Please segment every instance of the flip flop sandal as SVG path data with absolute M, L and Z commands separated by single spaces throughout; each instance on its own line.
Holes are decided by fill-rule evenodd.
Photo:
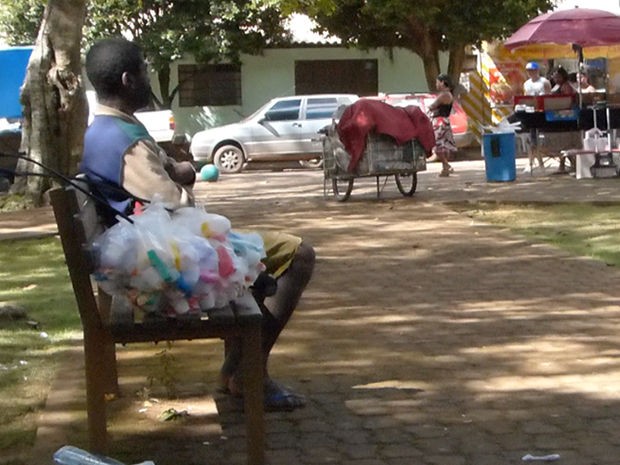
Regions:
M 278 411 L 284 411 L 289 412 L 299 408 L 304 408 L 306 404 L 306 400 L 305 396 L 296 393 L 286 387 L 272 381 L 269 385 L 265 386 L 264 405 L 265 411 L 271 412 Z
M 289 412 L 299 408 L 303 408 L 306 404 L 306 400 L 305 396 L 295 393 L 291 389 L 271 380 L 264 388 L 264 409 L 268 412 L 275 412 L 280 411 Z M 217 388 L 217 392 L 231 396 L 243 408 L 243 395 L 239 392 L 233 392 L 226 386 L 222 385 Z

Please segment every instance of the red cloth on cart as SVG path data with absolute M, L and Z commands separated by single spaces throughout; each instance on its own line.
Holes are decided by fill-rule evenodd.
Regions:
M 435 138 L 431 120 L 418 106 L 396 107 L 377 100 L 360 99 L 345 109 L 336 127 L 340 139 L 351 158 L 348 168 L 349 173 L 354 171 L 365 149 L 367 135 L 372 131 L 378 134 L 385 134 L 393 137 L 399 146 L 415 138 L 419 141 L 428 156 L 435 144 Z

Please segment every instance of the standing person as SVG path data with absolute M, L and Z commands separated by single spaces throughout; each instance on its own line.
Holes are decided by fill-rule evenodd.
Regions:
M 551 84 L 549 80 L 540 75 L 540 65 L 536 62 L 532 61 L 527 63 L 525 68 L 528 78 L 524 83 L 523 86 L 524 95 L 536 96 L 543 95 L 547 95 L 551 93 Z
M 587 74 L 583 72 L 579 72 L 578 74 L 577 72 L 577 78 L 579 81 L 579 86 L 578 88 L 579 92 L 584 93 L 589 93 L 596 92 L 596 88 L 591 84 Z
M 557 95 L 571 96 L 576 94 L 576 90 L 570 82 L 568 72 L 562 67 L 557 67 L 554 71 L 552 75 L 553 80 L 555 84 L 551 90 L 551 93 Z
M 436 79 L 436 88 L 439 93 L 435 100 L 428 107 L 435 135 L 436 144 L 433 150 L 435 154 L 442 164 L 442 169 L 439 175 L 441 177 L 447 177 L 454 171 L 448 161 L 449 153 L 457 150 L 449 118 L 452 111 L 452 107 L 454 98 L 452 92 L 454 88 L 452 81 L 449 75 L 441 73 Z
M 566 96 L 576 96 L 577 91 L 570 82 L 568 72 L 561 66 L 555 69 L 552 74 L 552 78 L 555 84 L 552 89 L 552 94 Z M 560 157 L 558 170 L 554 174 L 563 174 L 568 172 L 566 169 L 566 157 Z M 574 157 L 570 158 L 571 165 L 575 165 Z
M 549 80 L 540 75 L 540 65 L 536 62 L 532 61 L 527 63 L 525 68 L 528 78 L 523 85 L 523 89 L 524 95 L 535 96 L 545 95 L 551 93 L 551 84 Z M 528 152 L 529 164 L 525 167 L 524 172 L 531 172 L 534 167 L 534 160 L 537 159 L 539 168 L 544 171 L 544 165 L 542 156 L 538 150 L 538 129 L 530 129 L 529 148 Z
M 578 80 L 578 73 L 574 72 L 568 74 L 568 81 L 575 90 L 578 90 L 578 85 L 579 87 Z
M 88 51 L 85 64 L 87 75 L 97 94 L 98 106 L 92 123 L 85 134 L 83 158 L 80 169 L 91 180 L 96 181 L 96 187 L 105 186 L 99 191 L 115 210 L 130 213 L 133 198 L 151 200 L 157 195 L 169 209 L 193 205 L 192 184 L 196 174 L 184 164 L 176 163 L 158 146 L 133 113 L 149 103 L 151 90 L 143 53 L 136 44 L 121 38 L 112 38 L 98 41 Z M 263 313 L 262 343 L 265 375 L 265 410 L 290 410 L 305 406 L 305 398 L 271 379 L 268 374 L 267 363 L 271 350 L 292 314 L 312 275 L 315 259 L 314 249 L 299 237 L 277 232 L 262 232 L 266 254 L 264 261 L 268 272 L 277 280 L 277 290 L 272 296 L 254 295 Z M 230 347 L 221 370 L 222 389 L 235 396 L 242 396 L 239 372 L 241 355 L 239 341 L 230 341 Z

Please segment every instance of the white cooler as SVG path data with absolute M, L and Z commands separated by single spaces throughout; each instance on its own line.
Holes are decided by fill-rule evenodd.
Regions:
M 586 136 L 583 140 L 583 146 L 584 150 L 596 151 L 602 154 L 609 150 L 609 143 L 607 135 L 603 132 L 597 129 L 592 129 L 586 132 Z M 576 155 L 576 179 L 589 178 L 593 178 L 593 176 L 590 168 L 594 165 L 596 158 L 595 154 L 589 154 L 585 155 Z M 618 154 L 613 154 L 612 158 L 614 163 L 618 166 Z
M 595 160 L 595 154 L 588 154 L 586 155 L 576 155 L 576 179 L 589 178 L 593 178 L 590 168 L 594 164 Z

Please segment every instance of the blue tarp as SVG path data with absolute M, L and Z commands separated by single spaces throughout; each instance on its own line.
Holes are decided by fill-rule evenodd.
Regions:
M 9 118 L 20 118 L 22 115 L 22 108 L 19 99 L 20 87 L 22 86 L 25 76 L 28 62 L 34 46 L 17 46 L 15 47 L 0 48 L 0 117 Z

